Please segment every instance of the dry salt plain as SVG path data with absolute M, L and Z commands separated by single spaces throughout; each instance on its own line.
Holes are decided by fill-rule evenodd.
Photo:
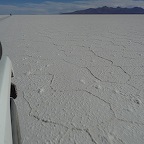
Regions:
M 84 15 L 69 15 L 49 16 L 13 16 L 6 19 L 1 19 L 4 16 L 0 16 L 0 39 L 4 49 L 4 55 L 8 55 L 12 61 L 15 72 L 15 78 L 12 80 L 16 83 L 18 90 L 18 98 L 16 102 L 18 108 L 23 144 L 144 144 L 144 16 L 140 15 Z

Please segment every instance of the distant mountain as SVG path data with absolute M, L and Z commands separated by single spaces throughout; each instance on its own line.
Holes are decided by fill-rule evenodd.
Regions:
M 129 8 L 124 8 L 118 7 L 114 8 L 105 6 L 104 7 L 96 8 L 91 8 L 83 10 L 80 10 L 68 13 L 61 13 L 64 14 L 144 14 L 144 9 L 139 7 Z

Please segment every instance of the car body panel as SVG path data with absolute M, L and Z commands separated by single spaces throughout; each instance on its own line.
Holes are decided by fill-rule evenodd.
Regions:
M 12 144 L 12 132 L 11 125 L 10 108 L 10 92 L 11 80 L 12 72 L 13 68 L 12 70 L 12 65 L 10 59 L 7 57 L 2 57 L 2 59 L 0 61 L 0 144 Z

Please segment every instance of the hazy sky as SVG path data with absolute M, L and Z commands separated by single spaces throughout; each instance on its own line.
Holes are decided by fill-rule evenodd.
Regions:
M 46 0 L 48 1 L 42 0 L 0 0 L 0 14 L 7 14 L 11 13 L 16 14 L 58 14 L 62 12 L 68 12 L 90 8 L 95 8 L 103 6 L 108 6 L 115 7 L 119 6 L 124 7 L 143 7 L 144 9 L 144 0 Z

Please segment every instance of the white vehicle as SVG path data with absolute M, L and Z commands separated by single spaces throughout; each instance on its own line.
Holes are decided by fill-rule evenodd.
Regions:
M 14 75 L 12 65 L 10 59 L 7 57 L 2 56 L 2 47 L 0 42 L 0 144 L 21 144 L 20 130 L 16 106 L 14 100 L 17 96 L 16 87 L 13 83 L 12 85 L 11 79 Z

